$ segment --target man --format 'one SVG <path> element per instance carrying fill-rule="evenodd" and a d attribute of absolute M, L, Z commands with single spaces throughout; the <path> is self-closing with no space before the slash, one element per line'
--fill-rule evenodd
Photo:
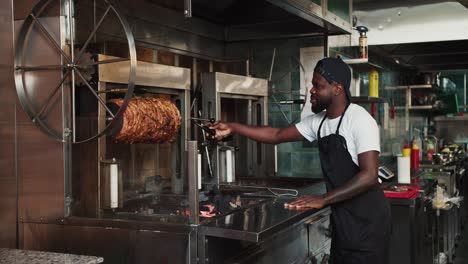
<path fill-rule="evenodd" d="M 305 118 L 298 124 L 286 128 L 258 127 L 249 126 L 237 123 L 229 123 L 217 122 L 208 126 L 216 131 L 215 137 L 221 138 L 233 133 L 239 134 L 260 142 L 276 144 L 284 142 L 299 141 L 305 138 L 310 141 L 318 140 L 319 152 L 323 174 L 327 189 L 327 193 L 323 195 L 306 195 L 284 206 L 291 209 L 322 208 L 329 205 L 332 210 L 331 220 L 332 236 L 331 256 L 330 263 L 377 264 L 386 262 L 385 247 L 388 238 L 390 227 L 390 210 L 389 205 L 378 183 L 378 163 L 380 149 L 379 130 L 375 121 L 364 108 L 350 103 L 350 88 L 351 72 L 349 68 L 340 58 L 324 58 L 318 62 L 314 70 L 310 95 L 312 110 L 315 114 Z"/>

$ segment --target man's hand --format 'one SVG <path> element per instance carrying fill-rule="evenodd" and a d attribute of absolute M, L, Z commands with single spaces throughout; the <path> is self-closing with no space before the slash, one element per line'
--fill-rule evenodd
<path fill-rule="evenodd" d="M 303 209 L 307 209 L 311 208 L 320 209 L 326 206 L 327 205 L 325 199 L 320 195 L 304 195 L 290 203 L 286 203 L 284 204 L 285 208 L 292 209 L 299 209 L 299 210 Z"/>
<path fill-rule="evenodd" d="M 221 121 L 217 121 L 213 123 L 209 123 L 205 124 L 205 126 L 216 131 L 216 134 L 213 136 L 217 139 L 221 139 L 228 136 L 232 133 L 232 129 L 229 124 L 230 123 L 219 122 Z"/>

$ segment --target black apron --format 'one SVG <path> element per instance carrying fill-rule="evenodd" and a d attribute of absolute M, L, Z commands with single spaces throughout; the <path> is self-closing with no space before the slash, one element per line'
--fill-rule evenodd
<path fill-rule="evenodd" d="M 387 262 L 386 249 L 389 237 L 391 222 L 390 209 L 389 204 L 380 187 L 376 185 L 369 190 L 349 200 L 331 205 L 332 212 L 331 217 L 332 242 L 330 264 L 364 264 L 368 263 L 377 264 L 382 264 Z M 323 174 L 328 191 L 338 188 L 347 182 L 359 172 L 359 168 L 353 161 L 351 156 L 348 151 L 345 138 L 339 134 L 339 130 L 342 120 L 347 109 L 346 107 L 340 119 L 335 133 L 322 138 L 320 132 L 326 116 L 321 121 L 318 132 L 318 138 L 319 152 Z"/>

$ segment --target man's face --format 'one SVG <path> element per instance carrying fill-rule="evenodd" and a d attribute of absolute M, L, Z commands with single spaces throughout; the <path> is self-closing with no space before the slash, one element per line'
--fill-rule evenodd
<path fill-rule="evenodd" d="M 328 82 L 324 77 L 318 73 L 314 72 L 312 80 L 312 87 L 310 90 L 310 101 L 312 105 L 312 111 L 315 113 L 320 113 L 331 105 L 333 98 L 333 85 Z"/>

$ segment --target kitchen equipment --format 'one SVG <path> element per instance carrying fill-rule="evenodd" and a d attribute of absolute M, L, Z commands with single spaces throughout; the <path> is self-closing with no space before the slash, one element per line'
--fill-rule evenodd
<path fill-rule="evenodd" d="M 99 1 L 106 12 L 101 17 L 99 23 L 88 28 L 84 40 L 74 31 L 81 26 L 81 20 L 74 19 L 81 14 L 75 7 L 74 1 L 68 0 L 63 3 L 63 25 L 68 29 L 64 29 L 58 44 L 54 37 L 50 34 L 48 26 L 43 20 L 50 16 L 47 10 L 54 9 L 54 1 L 40 1 L 25 19 L 19 31 L 16 44 L 15 69 L 15 83 L 19 101 L 26 114 L 37 127 L 48 136 L 61 142 L 74 143 L 84 143 L 104 135 L 114 127 L 124 112 L 129 101 L 133 95 L 135 83 L 137 61 L 135 43 L 132 30 L 116 4 L 111 1 Z M 123 102 L 115 113 L 111 111 L 97 91 L 102 91 L 90 76 L 89 72 L 97 72 L 98 65 L 114 66 L 118 64 L 125 64 L 126 69 L 119 74 L 126 86 L 124 90 Z M 92 39 L 101 38 L 99 29 L 102 23 L 113 23 L 117 30 L 124 33 L 120 36 L 114 36 L 123 39 L 121 49 L 127 52 L 126 56 L 118 57 L 108 57 L 95 54 L 90 58 L 83 58 L 90 55 Z M 106 113 L 109 122 L 104 123 L 96 130 L 83 130 L 79 128 L 80 119 L 79 106 L 80 102 L 76 94 L 88 94 L 86 100 L 95 107 Z M 31 67 L 27 58 L 40 57 L 47 53 L 51 50 L 60 53 L 62 58 L 58 65 L 50 65 L 50 61 L 44 61 L 41 66 Z M 51 75 L 40 75 L 43 71 L 51 72 L 61 76 L 57 82 L 42 86 L 46 101 L 35 92 L 34 84 L 45 83 L 49 82 Z M 51 125 L 47 120 L 56 115 L 61 116 L 64 127 L 58 128 Z M 37 43 L 37 37 L 46 39 L 50 45 L 46 46 L 35 45 L 31 43 Z M 55 102 L 62 96 L 60 107 Z M 32 79 L 31 73 L 36 74 Z M 82 89 L 75 89 L 81 85 Z M 34 78 L 34 82 L 29 81 Z"/>
<path fill-rule="evenodd" d="M 384 178 L 382 179 L 388 180 L 394 177 L 394 173 L 389 169 L 385 166 L 379 166 L 378 171 L 378 173 L 379 177 Z"/>
<path fill-rule="evenodd" d="M 157 129 L 156 133 L 170 133 L 171 140 L 151 141 L 117 141 L 112 134 L 101 137 L 85 146 L 72 148 L 73 168 L 71 178 L 91 183 L 85 187 L 78 184 L 74 185 L 72 197 L 77 197 L 71 205 L 74 217 L 91 217 L 90 211 L 95 211 L 98 218 L 111 220 L 144 219 L 155 221 L 170 221 L 174 223 L 187 223 L 191 216 L 185 213 L 188 206 L 189 179 L 186 150 L 188 130 L 191 122 L 180 122 L 180 129 L 167 130 L 173 121 L 170 114 L 155 113 L 151 116 L 145 113 L 140 119 L 134 119 L 151 105 L 141 103 L 141 109 L 128 107 L 127 118 L 122 121 L 130 125 L 136 120 L 141 125 L 151 126 L 158 121 L 165 129 Z M 171 109 L 180 113 L 179 120 L 189 120 L 190 70 L 182 68 L 138 61 L 137 76 L 134 83 L 139 91 L 138 100 L 154 102 L 162 106 L 163 102 L 170 103 Z M 119 90 L 126 82 L 121 73 L 129 71 L 128 65 L 124 62 L 98 65 L 99 75 L 95 81 L 98 87 L 99 97 L 105 102 L 121 100 L 124 95 Z M 108 113 L 103 109 L 93 110 L 94 103 L 82 95 L 77 93 L 78 122 L 76 124 L 77 129 L 82 131 L 93 127 L 101 128 L 106 126 Z M 105 162 L 113 158 L 118 162 L 118 175 L 115 166 L 108 169 Z M 112 59 L 105 55 L 98 55 L 104 60 Z M 79 168 L 88 168 L 85 174 Z M 95 164 L 102 164 L 98 169 Z M 107 188 L 111 186 L 109 195 Z M 143 85 L 145 90 L 139 90 Z M 166 120 L 160 119 L 166 115 Z M 107 177 L 109 170 L 111 177 Z M 91 203 L 92 198 L 97 199 Z M 89 199 L 89 204 L 85 203 Z"/>
<path fill-rule="evenodd" d="M 227 122 L 237 122 L 250 125 L 259 126 L 267 125 L 268 119 L 267 113 L 268 99 L 268 84 L 267 80 L 256 78 L 217 72 L 211 73 L 202 73 L 203 92 L 202 99 L 203 107 L 201 116 L 210 117 Z M 274 166 L 267 166 L 266 162 L 267 148 L 265 144 L 255 142 L 246 138 L 234 135 L 231 142 L 220 142 L 215 146 L 211 153 L 211 158 L 214 176 L 213 178 L 207 179 L 207 183 L 219 184 L 226 180 L 227 173 L 232 171 L 224 167 L 226 164 L 234 166 L 232 172 L 237 175 L 233 175 L 233 180 L 238 176 L 259 176 L 268 174 L 269 169 L 273 175 Z M 226 147 L 236 147 L 239 149 L 234 152 L 225 152 Z M 231 162 L 227 163 L 228 157 L 236 158 Z"/>

